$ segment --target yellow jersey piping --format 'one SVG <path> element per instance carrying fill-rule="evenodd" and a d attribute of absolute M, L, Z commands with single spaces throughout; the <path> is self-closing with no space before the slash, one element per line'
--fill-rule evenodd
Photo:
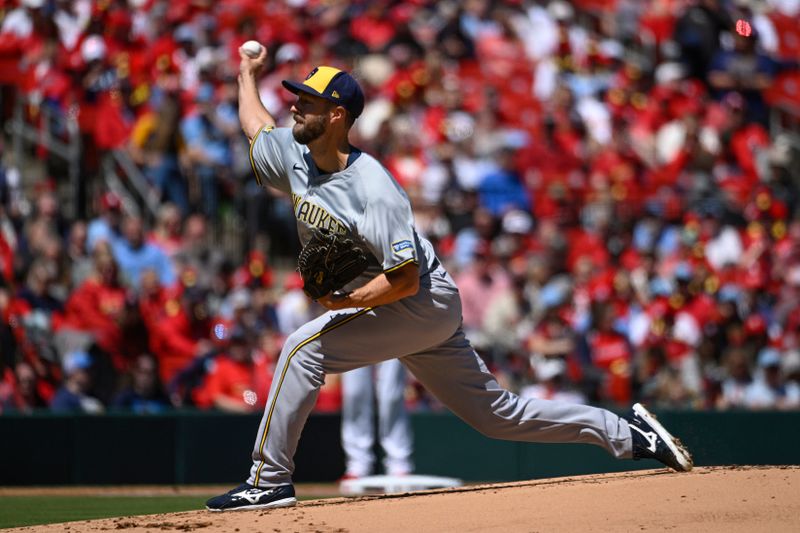
<path fill-rule="evenodd" d="M 301 342 L 291 351 L 284 366 L 271 404 L 268 412 L 263 435 L 258 448 L 261 459 L 255 475 L 254 486 L 258 486 L 261 472 L 265 464 L 263 451 L 267 438 L 272 417 L 277 400 L 289 366 L 294 355 L 303 347 L 307 344 L 315 340 L 324 334 L 333 330 L 372 310 L 372 308 L 365 308 L 351 316 L 335 324 L 325 328 Z"/>
<path fill-rule="evenodd" d="M 410 263 L 418 264 L 418 263 L 415 258 L 411 258 L 401 263 L 383 271 L 385 273 L 389 273 L 399 269 Z"/>
<path fill-rule="evenodd" d="M 256 167 L 253 155 L 253 150 L 256 140 L 261 133 L 266 128 L 267 132 L 271 131 L 275 127 L 266 125 L 261 127 L 253 138 L 250 144 L 249 151 L 249 159 L 253 170 L 255 175 L 256 181 L 259 186 L 263 185 L 261 177 Z"/>

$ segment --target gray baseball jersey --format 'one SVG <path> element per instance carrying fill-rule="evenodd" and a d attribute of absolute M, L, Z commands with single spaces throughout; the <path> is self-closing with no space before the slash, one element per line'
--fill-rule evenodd
<path fill-rule="evenodd" d="M 533 442 L 581 442 L 599 445 L 618 458 L 632 456 L 631 432 L 627 422 L 611 412 L 594 407 L 542 400 L 524 399 L 501 388 L 464 336 L 461 326 L 461 303 L 454 281 L 438 262 L 430 243 L 415 232 L 409 199 L 384 167 L 364 152 L 343 170 L 329 174 L 319 173 L 306 147 L 295 142 L 290 129 L 261 129 L 251 142 L 250 157 L 258 182 L 291 194 L 301 240 L 307 242 L 310 226 L 325 227 L 361 239 L 374 256 L 370 269 L 347 289 L 358 286 L 379 273 L 392 271 L 412 262 L 420 266 L 420 287 L 417 294 L 380 307 L 331 311 L 305 324 L 287 338 L 280 356 L 252 454 L 253 464 L 247 483 L 265 488 L 292 482 L 293 458 L 303 425 L 312 409 L 326 373 L 339 373 L 396 358 L 431 392 L 461 418 L 486 435 L 497 438 Z"/>
<path fill-rule="evenodd" d="M 407 196 L 385 168 L 371 156 L 362 153 L 344 170 L 331 174 L 320 174 L 306 147 L 295 142 L 290 129 L 278 128 L 265 134 L 263 128 L 256 136 L 251 147 L 251 158 L 259 184 L 267 184 L 291 195 L 301 241 L 305 243 L 309 239 L 311 226 L 353 236 L 365 243 L 372 255 L 371 264 L 361 277 L 353 281 L 352 287 L 358 287 L 381 272 L 389 272 L 412 262 L 420 265 L 420 276 L 425 277 L 435 266 L 435 255 L 431 244 L 417 235 L 413 223 L 413 216 Z"/>

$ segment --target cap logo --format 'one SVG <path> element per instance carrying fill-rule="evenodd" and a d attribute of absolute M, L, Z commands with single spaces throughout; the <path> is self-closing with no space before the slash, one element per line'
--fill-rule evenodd
<path fill-rule="evenodd" d="M 308 86 L 320 94 L 323 94 L 334 77 L 341 72 L 339 69 L 327 66 L 321 66 L 313 69 L 304 82 L 304 85 Z"/>
<path fill-rule="evenodd" d="M 314 68 L 302 83 L 283 79 L 283 86 L 289 91 L 297 95 L 301 93 L 324 98 L 337 105 L 344 106 L 354 119 L 362 113 L 364 105 L 364 95 L 357 81 L 347 72 L 331 66 L 319 66 Z"/>

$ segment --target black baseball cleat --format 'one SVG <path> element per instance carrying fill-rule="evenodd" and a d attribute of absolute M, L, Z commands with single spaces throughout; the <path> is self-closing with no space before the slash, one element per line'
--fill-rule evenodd
<path fill-rule="evenodd" d="M 681 442 L 670 434 L 643 405 L 637 403 L 632 406 L 633 413 L 626 418 L 631 430 L 633 445 L 633 460 L 646 459 L 654 459 L 679 472 L 687 472 L 693 469 L 693 461 L 689 452 Z"/>
<path fill-rule="evenodd" d="M 294 487 L 290 484 L 267 488 L 261 488 L 245 483 L 228 492 L 210 499 L 206 503 L 206 508 L 210 511 L 218 512 L 223 511 L 235 511 L 255 509 L 264 509 L 295 506 L 296 502 Z"/>

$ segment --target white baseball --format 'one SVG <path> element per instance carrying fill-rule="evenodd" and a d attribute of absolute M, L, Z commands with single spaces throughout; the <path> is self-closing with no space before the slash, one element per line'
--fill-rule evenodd
<path fill-rule="evenodd" d="M 258 42 L 254 40 L 249 40 L 243 44 L 241 48 L 248 56 L 253 58 L 258 57 L 262 50 L 262 45 Z"/>

